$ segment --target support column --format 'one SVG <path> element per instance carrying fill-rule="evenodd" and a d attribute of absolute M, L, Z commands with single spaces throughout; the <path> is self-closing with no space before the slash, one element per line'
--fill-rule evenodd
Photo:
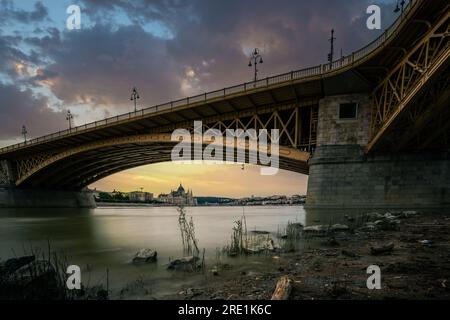
<path fill-rule="evenodd" d="M 434 154 L 396 154 L 368 155 L 364 153 L 364 147 L 368 144 L 371 113 L 371 101 L 368 95 L 360 94 L 352 94 L 326 97 L 319 102 L 318 142 L 314 153 L 309 162 L 309 171 L 308 190 L 306 206 L 321 208 L 383 208 L 387 207 L 404 208 L 419 208 L 442 207 L 450 206 L 450 161 L 449 152 Z M 353 118 L 349 104 L 357 104 L 357 109 Z"/>
<path fill-rule="evenodd" d="M 413 154 L 373 156 L 367 157 L 360 146 L 356 145 L 346 146 L 324 146 L 318 147 L 310 163 L 310 175 L 308 183 L 308 191 L 307 206 L 321 208 L 417 208 L 450 207 L 450 158 L 449 153 L 417 155 Z"/>

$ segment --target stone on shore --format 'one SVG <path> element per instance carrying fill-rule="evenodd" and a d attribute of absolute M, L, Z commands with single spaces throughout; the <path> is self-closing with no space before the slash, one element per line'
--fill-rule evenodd
<path fill-rule="evenodd" d="M 133 263 L 152 263 L 157 261 L 157 252 L 153 250 L 146 248 L 142 249 L 141 249 L 138 251 L 133 259 Z"/>
<path fill-rule="evenodd" d="M 346 225 L 342 224 L 335 224 L 331 226 L 330 230 L 333 231 L 337 232 L 348 231 L 349 229 L 350 228 Z"/>
<path fill-rule="evenodd" d="M 389 243 L 385 245 L 374 246 L 370 248 L 370 251 L 371 255 L 382 255 L 389 254 L 393 251 L 394 247 L 394 243 Z"/>
<path fill-rule="evenodd" d="M 249 254 L 254 254 L 266 251 L 272 251 L 275 249 L 274 242 L 272 238 L 269 234 L 257 234 L 249 237 L 245 242 L 245 252 Z"/>
<path fill-rule="evenodd" d="M 188 256 L 178 259 L 176 259 L 170 262 L 167 268 L 168 270 L 185 271 L 194 271 L 197 267 L 197 262 L 200 258 L 193 256 Z"/>
<path fill-rule="evenodd" d="M 323 233 L 327 231 L 328 229 L 328 227 L 323 225 L 315 225 L 311 226 L 308 226 L 303 228 L 303 232 L 308 233 Z"/>

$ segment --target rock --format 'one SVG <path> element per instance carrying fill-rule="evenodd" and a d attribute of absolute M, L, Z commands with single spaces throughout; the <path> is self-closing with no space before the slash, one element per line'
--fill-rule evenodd
<path fill-rule="evenodd" d="M 375 224 L 372 222 L 367 222 L 364 226 L 360 228 L 360 230 L 365 231 L 375 231 L 377 229 Z"/>
<path fill-rule="evenodd" d="M 273 251 L 275 248 L 273 240 L 270 235 L 258 234 L 255 235 L 245 240 L 245 252 L 250 254 L 259 253 L 265 251 Z"/>
<path fill-rule="evenodd" d="M 303 228 L 303 231 L 306 233 L 322 233 L 328 231 L 328 227 L 323 225 L 314 225 L 312 226 L 308 226 Z"/>
<path fill-rule="evenodd" d="M 267 231 L 258 230 L 254 230 L 249 232 L 255 234 L 260 235 L 267 235 L 271 233 Z"/>
<path fill-rule="evenodd" d="M 157 252 L 153 250 L 146 248 L 142 249 L 140 249 L 136 254 L 132 261 L 135 263 L 149 263 L 156 262 L 157 260 Z"/>
<path fill-rule="evenodd" d="M 418 214 L 418 212 L 416 211 L 411 210 L 407 211 L 403 211 L 402 214 L 408 216 L 413 216 Z"/>
<path fill-rule="evenodd" d="M 372 212 L 367 214 L 367 218 L 372 221 L 378 220 L 384 217 L 383 216 L 383 215 L 377 212 Z"/>
<path fill-rule="evenodd" d="M 35 261 L 35 256 L 33 255 L 31 256 L 24 256 L 17 258 L 13 258 L 9 259 L 4 263 L 0 266 L 0 277 L 7 276 L 8 276 L 14 273 L 21 268 Z"/>
<path fill-rule="evenodd" d="M 331 226 L 330 230 L 333 231 L 348 231 L 349 229 L 350 228 L 346 225 L 340 224 L 335 224 Z"/>
<path fill-rule="evenodd" d="M 385 219 L 391 220 L 396 219 L 396 216 L 395 216 L 388 212 L 388 214 L 387 212 L 384 216 Z"/>
<path fill-rule="evenodd" d="M 418 242 L 422 244 L 423 245 L 430 246 L 434 243 L 430 240 L 421 240 Z"/>
<path fill-rule="evenodd" d="M 394 243 L 389 243 L 385 245 L 371 247 L 370 250 L 371 255 L 376 255 L 389 254 L 393 251 L 394 247 Z"/>
<path fill-rule="evenodd" d="M 374 224 L 376 227 L 376 228 L 380 230 L 387 231 L 397 230 L 400 223 L 400 221 L 395 219 L 396 218 L 387 218 L 383 220 L 378 220 L 374 222 Z"/>
<path fill-rule="evenodd" d="M 180 259 L 176 259 L 170 262 L 167 268 L 167 269 L 172 270 L 193 271 L 197 268 L 196 263 L 199 259 L 198 257 L 192 256 L 187 256 L 189 257 L 184 257 Z"/>
<path fill-rule="evenodd" d="M 325 245 L 330 246 L 338 246 L 340 245 L 338 241 L 334 238 L 330 238 L 329 240 L 328 238 L 326 242 L 325 240 Z"/>

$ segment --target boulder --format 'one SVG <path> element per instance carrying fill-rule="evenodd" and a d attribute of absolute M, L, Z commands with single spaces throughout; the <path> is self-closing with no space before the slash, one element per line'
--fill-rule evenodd
<path fill-rule="evenodd" d="M 350 228 L 346 225 L 340 224 L 335 224 L 331 226 L 330 230 L 335 232 L 338 231 L 336 232 L 343 231 L 348 231 L 349 229 Z"/>
<path fill-rule="evenodd" d="M 274 242 L 271 236 L 270 235 L 262 234 L 251 235 L 248 239 L 245 240 L 245 252 L 249 254 L 253 254 L 262 252 L 267 251 L 272 251 L 275 249 Z"/>
<path fill-rule="evenodd" d="M 367 218 L 372 221 L 378 220 L 384 217 L 383 215 L 377 212 L 372 212 L 367 214 Z"/>
<path fill-rule="evenodd" d="M 35 261 L 35 256 L 33 255 L 31 256 L 24 256 L 17 258 L 13 258 L 9 259 L 4 263 L 0 265 L 0 277 L 12 275 L 14 273 L 18 270 L 25 266 L 26 266 Z"/>
<path fill-rule="evenodd" d="M 152 263 L 157 261 L 157 252 L 153 250 L 146 248 L 142 249 L 141 249 L 138 251 L 133 259 L 133 263 Z"/>
<path fill-rule="evenodd" d="M 193 271 L 197 268 L 197 262 L 200 258 L 193 256 L 187 256 L 189 257 L 185 257 L 178 259 L 176 259 L 170 262 L 167 268 L 169 270 Z"/>

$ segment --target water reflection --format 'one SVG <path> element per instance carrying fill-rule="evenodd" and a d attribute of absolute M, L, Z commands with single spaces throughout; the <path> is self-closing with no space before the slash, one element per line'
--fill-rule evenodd
<path fill-rule="evenodd" d="M 0 209 L 0 256 L 4 259 L 29 252 L 31 246 L 47 249 L 47 241 L 50 241 L 52 248 L 67 254 L 70 263 L 79 265 L 84 272 L 88 271 L 91 283 L 104 281 L 106 267 L 110 269 L 113 286 L 120 287 L 142 274 L 157 279 L 171 279 L 171 274 L 164 268 L 170 259 L 182 256 L 181 240 L 178 225 L 178 213 L 175 208 L 144 207 L 138 208 L 116 208 L 112 207 L 89 210 L 65 209 Z M 245 214 L 248 230 L 265 230 L 275 235 L 287 225 L 288 221 L 306 223 L 306 213 L 302 206 L 294 207 L 197 207 L 187 208 L 187 215 L 194 218 L 196 237 L 199 242 L 199 247 L 206 250 L 206 259 L 213 260 L 216 256 L 216 250 L 229 243 L 234 221 Z M 154 265 L 136 266 L 130 263 L 133 256 L 139 248 L 151 248 L 158 251 L 158 263 Z"/>

